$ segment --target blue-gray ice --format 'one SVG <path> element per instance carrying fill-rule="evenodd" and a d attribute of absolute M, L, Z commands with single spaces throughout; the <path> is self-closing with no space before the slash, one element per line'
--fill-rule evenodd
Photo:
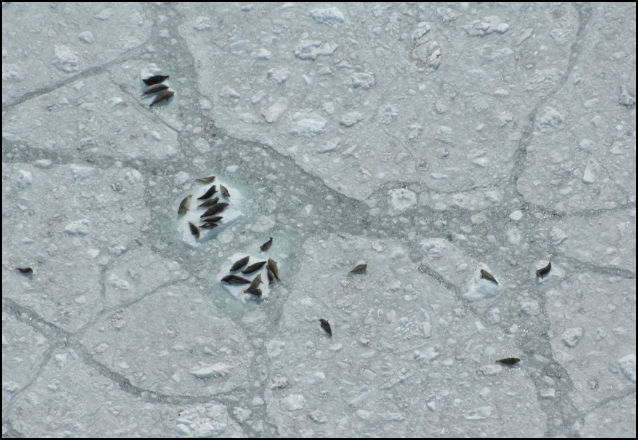
<path fill-rule="evenodd" d="M 451 437 L 636 436 L 636 6 L 632 3 L 585 4 L 217 3 L 213 4 L 2 3 L 2 437 L 29 436 Z M 247 287 L 220 283 L 233 263 L 246 255 L 253 262 L 277 260 L 281 279 L 269 285 L 267 265 L 247 277 L 261 276 L 261 298 L 243 292 Z M 211 186 L 195 180 L 212 175 L 229 190 L 220 225 L 194 236 L 187 223 L 201 224 L 200 196 Z M 162 73 L 175 96 L 151 108 L 142 78 Z M 192 193 L 190 211 L 178 216 L 178 205 Z M 495 362 L 508 356 L 522 359 L 512 368 Z M 551 273 L 537 279 L 536 271 L 551 261 Z M 332 337 L 321 329 L 319 318 L 330 322 Z M 368 265 L 363 273 L 349 273 L 360 262 Z M 268 251 L 258 249 L 271 236 L 274 242 Z M 481 268 L 497 281 L 481 278 Z M 32 266 L 33 275 L 16 270 Z"/>

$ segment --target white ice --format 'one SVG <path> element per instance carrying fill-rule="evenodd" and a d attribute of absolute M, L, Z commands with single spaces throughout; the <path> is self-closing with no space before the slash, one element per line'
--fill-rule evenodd
<path fill-rule="evenodd" d="M 636 32 L 634 3 L 2 3 L 2 437 L 636 437 Z M 250 255 L 250 264 L 270 258 L 278 262 L 281 280 L 268 285 L 267 269 L 260 273 L 262 298 L 243 293 L 247 286 L 221 283 L 234 261 Z M 187 223 L 202 224 L 198 198 L 214 183 L 219 189 L 214 196 L 229 204 L 218 227 L 193 236 Z M 175 96 L 150 108 L 153 96 L 141 96 L 147 75 L 171 75 L 166 81 Z M 191 193 L 190 211 L 179 215 L 180 202 Z M 551 271 L 540 279 L 535 272 L 551 262 Z M 496 361 L 514 357 L 521 360 L 511 367 Z M 231 192 L 228 201 L 219 194 L 220 183 Z M 320 319 L 329 321 L 332 336 L 321 328 Z M 215 182 L 204 184 L 195 179 L 215 175 Z M 350 272 L 358 264 L 367 264 L 365 272 Z M 481 268 L 499 283 L 481 277 Z M 272 236 L 271 248 L 259 249 Z"/>

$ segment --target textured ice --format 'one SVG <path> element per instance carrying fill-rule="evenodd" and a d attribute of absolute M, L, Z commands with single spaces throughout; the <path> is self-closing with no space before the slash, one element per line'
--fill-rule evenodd
<path fill-rule="evenodd" d="M 244 335 L 227 317 L 219 317 L 215 307 L 204 300 L 197 291 L 182 286 L 178 289 L 170 287 L 161 288 L 126 307 L 116 307 L 104 310 L 94 326 L 86 332 L 81 342 L 94 359 L 123 377 L 134 386 L 165 395 L 177 395 L 210 396 L 246 386 L 248 361 L 252 353 Z"/>
<path fill-rule="evenodd" d="M 4 2 L 2 68 L 3 336 L 3 437 L 174 437 L 534 437 L 599 436 L 635 437 L 636 233 L 635 4 L 358 3 L 129 3 L 45 4 Z M 260 269 L 262 298 L 243 293 L 246 287 L 221 283 L 234 261 L 248 255 L 253 262 L 276 259 L 282 279 L 268 286 L 267 268 Z M 187 223 L 201 224 L 200 194 L 221 182 L 232 193 L 219 227 L 193 238 Z M 151 108 L 142 78 L 168 74 L 173 99 Z M 179 216 L 178 205 L 192 193 L 190 211 Z M 535 272 L 550 261 L 553 269 L 540 279 Z M 495 362 L 510 356 L 521 360 L 511 367 Z M 218 179 L 205 185 L 194 179 L 213 175 Z M 332 337 L 322 329 L 319 319 L 330 322 Z M 271 237 L 274 244 L 265 252 L 258 247 Z M 491 273 L 498 284 L 481 277 L 481 269 Z M 351 274 L 352 267 L 366 263 L 366 271 Z M 33 267 L 31 275 L 16 267 Z"/>
<path fill-rule="evenodd" d="M 507 422 L 509 432 L 528 431 L 540 436 L 544 428 L 533 420 L 540 406 L 524 404 L 515 397 L 532 389 L 532 383 L 519 374 L 513 376 L 496 364 L 496 375 L 481 374 L 481 366 L 495 360 L 502 335 L 494 328 L 479 325 L 464 312 L 459 298 L 425 274 L 421 274 L 407 256 L 407 251 L 398 241 L 382 240 L 373 245 L 363 238 L 332 235 L 306 241 L 301 269 L 291 290 L 298 293 L 288 299 L 284 307 L 278 354 L 272 358 L 272 372 L 280 385 L 266 390 L 267 401 L 280 401 L 279 405 L 269 406 L 269 415 L 281 426 L 287 426 L 281 435 L 293 435 L 293 430 L 300 430 L 306 435 L 344 435 L 348 432 L 406 436 L 444 434 L 452 436 L 465 431 L 459 427 L 466 420 L 483 420 L 480 429 L 488 435 L 500 432 L 496 426 Z M 347 270 L 363 252 L 367 257 L 368 267 L 366 276 L 351 274 Z M 327 338 L 319 326 L 319 317 L 327 318 L 333 330 L 332 338 Z M 485 388 L 486 392 L 475 396 L 456 394 L 467 387 Z M 309 424 L 300 410 L 301 402 L 313 423 Z M 411 403 L 413 395 L 423 396 L 416 408 Z M 341 255 L 346 267 L 333 260 L 333 255 Z M 462 341 L 463 351 L 453 348 L 454 341 Z M 503 410 L 516 422 L 504 419 Z M 495 417 L 500 421 L 492 425 L 488 420 Z M 339 387 L 331 386 L 339 375 Z M 505 387 L 498 386 L 505 380 L 511 383 Z M 473 368 L 464 367 L 469 362 Z"/>

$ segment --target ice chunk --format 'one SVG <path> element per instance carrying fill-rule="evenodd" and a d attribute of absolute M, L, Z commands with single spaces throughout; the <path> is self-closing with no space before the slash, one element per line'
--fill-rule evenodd
<path fill-rule="evenodd" d="M 190 373 L 198 378 L 204 379 L 214 377 L 223 377 L 227 375 L 230 371 L 232 367 L 229 365 L 222 362 L 211 365 L 205 365 L 191 369 Z"/>
<path fill-rule="evenodd" d="M 333 6 L 332 7 L 312 9 L 310 12 L 311 17 L 320 23 L 334 25 L 344 22 L 344 15 L 337 7 Z"/>
<path fill-rule="evenodd" d="M 303 409 L 305 405 L 305 399 L 303 395 L 297 394 L 291 394 L 281 400 L 282 407 L 288 411 L 295 411 Z"/>
<path fill-rule="evenodd" d="M 634 383 L 636 382 L 636 358 L 635 354 L 628 354 L 618 360 L 621 370 L 628 380 Z"/>

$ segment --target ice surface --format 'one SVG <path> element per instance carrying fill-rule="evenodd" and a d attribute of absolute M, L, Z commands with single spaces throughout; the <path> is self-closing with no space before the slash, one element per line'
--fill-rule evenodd
<path fill-rule="evenodd" d="M 636 330 L 636 145 L 635 4 L 375 4 L 331 3 L 30 4 L 3 2 L 2 174 L 3 436 L 181 436 L 186 437 L 437 436 L 636 436 L 635 352 Z M 252 262 L 277 260 L 281 279 L 268 286 L 267 268 L 261 268 L 260 300 L 222 281 L 234 261 L 246 255 Z M 220 225 L 194 238 L 187 223 L 201 224 L 200 194 L 220 182 L 231 191 Z M 164 73 L 175 97 L 151 108 L 142 78 Z M 190 211 L 179 216 L 178 205 L 192 193 Z M 508 356 L 522 359 L 511 367 L 495 362 Z M 541 279 L 535 273 L 550 261 L 553 269 Z M 204 185 L 195 179 L 213 174 L 217 181 Z M 319 318 L 330 322 L 332 337 L 321 328 Z M 271 236 L 274 244 L 265 252 L 258 247 Z M 361 262 L 368 265 L 362 274 L 349 271 Z M 480 277 L 483 268 L 499 283 Z M 15 269 L 32 266 L 32 275 Z"/>

